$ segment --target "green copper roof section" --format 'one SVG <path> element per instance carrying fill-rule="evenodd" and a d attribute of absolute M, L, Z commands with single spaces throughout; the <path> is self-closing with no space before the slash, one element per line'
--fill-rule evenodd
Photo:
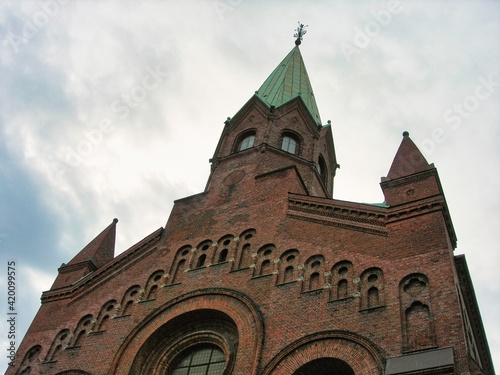
<path fill-rule="evenodd" d="M 321 120 L 310 81 L 298 46 L 296 45 L 265 81 L 256 93 L 259 98 L 268 105 L 278 107 L 297 97 L 301 97 L 307 108 L 317 124 L 321 125 Z"/>

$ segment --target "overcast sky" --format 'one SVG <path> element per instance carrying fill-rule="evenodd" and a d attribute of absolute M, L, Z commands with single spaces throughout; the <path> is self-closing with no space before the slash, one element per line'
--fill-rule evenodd
<path fill-rule="evenodd" d="M 499 230 L 500 188 L 500 1 L 275 1 L 237 0 L 163 1 L 2 1 L 0 8 L 0 299 L 0 370 L 6 366 L 6 264 L 11 258 L 17 261 L 18 319 L 17 334 L 23 337 L 39 306 L 41 292 L 49 289 L 62 262 L 67 262 L 117 216 L 118 220 L 116 255 L 166 223 L 173 200 L 203 191 L 209 172 L 209 164 L 226 118 L 237 113 L 294 45 L 293 33 L 298 21 L 309 25 L 301 48 L 323 122 L 332 121 L 337 158 L 341 166 L 335 179 L 334 198 L 367 203 L 383 202 L 379 178 L 386 176 L 405 129 L 438 170 L 458 238 L 457 254 L 466 254 L 496 368 L 500 370 L 500 284 L 497 279 L 500 262 Z"/>

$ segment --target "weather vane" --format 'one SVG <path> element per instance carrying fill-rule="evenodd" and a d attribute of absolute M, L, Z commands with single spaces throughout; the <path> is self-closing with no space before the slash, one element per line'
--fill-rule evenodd
<path fill-rule="evenodd" d="M 301 24 L 299 20 L 299 26 L 296 28 L 294 36 L 296 38 L 295 43 L 298 47 L 300 45 L 303 37 L 306 33 L 308 31 L 304 29 L 309 26 L 307 25 Z"/>

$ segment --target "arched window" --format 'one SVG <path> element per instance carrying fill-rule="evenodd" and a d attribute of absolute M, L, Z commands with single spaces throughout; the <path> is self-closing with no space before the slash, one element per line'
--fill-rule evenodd
<path fill-rule="evenodd" d="M 379 297 L 378 288 L 374 287 L 371 287 L 368 291 L 368 306 L 369 308 L 379 306 Z"/>
<path fill-rule="evenodd" d="M 71 337 L 69 329 L 65 329 L 61 331 L 60 331 L 53 341 L 45 359 L 45 361 L 55 361 L 59 352 L 64 348 L 65 348 L 70 345 L 69 344 Z"/>
<path fill-rule="evenodd" d="M 331 280 L 332 287 L 330 295 L 330 300 L 337 300 L 349 298 L 352 298 L 354 291 L 353 285 L 352 281 L 354 277 L 352 274 L 352 262 L 345 260 L 337 263 L 333 266 L 331 271 L 332 277 L 332 282 Z"/>
<path fill-rule="evenodd" d="M 35 365 L 38 361 L 38 358 L 42 349 L 40 345 L 35 345 L 37 346 L 32 347 L 25 355 L 23 360 L 19 368 L 23 370 L 18 373 L 20 375 L 25 374 L 25 375 L 33 373 L 31 371 L 31 365 Z"/>
<path fill-rule="evenodd" d="M 130 287 L 124 295 L 122 299 L 122 301 L 120 305 L 122 309 L 118 311 L 118 314 L 122 316 L 131 314 L 130 313 L 130 309 L 134 303 L 134 302 L 138 302 L 137 301 L 140 296 L 140 287 L 137 285 Z"/>
<path fill-rule="evenodd" d="M 309 288 L 309 290 L 315 290 L 320 288 L 321 287 L 320 280 L 320 276 L 318 272 L 315 272 L 310 275 Z"/>
<path fill-rule="evenodd" d="M 383 273 L 381 269 L 377 268 L 371 268 L 364 271 L 361 276 L 360 280 L 361 284 L 360 289 L 361 296 L 360 303 L 361 301 L 360 310 L 370 309 L 378 307 L 384 306 L 384 288 Z"/>
<path fill-rule="evenodd" d="M 293 281 L 294 269 L 294 267 L 293 266 L 289 266 L 285 268 L 283 279 L 283 283 L 284 283 L 288 282 Z"/>
<path fill-rule="evenodd" d="M 282 141 L 281 148 L 282 150 L 295 155 L 298 155 L 299 152 L 299 148 L 300 144 L 297 138 L 298 137 L 293 136 L 287 133 L 283 136 Z"/>
<path fill-rule="evenodd" d="M 196 268 L 200 268 L 200 267 L 204 266 L 206 258 L 206 254 L 201 254 L 198 258 L 196 266 Z"/>
<path fill-rule="evenodd" d="M 226 261 L 227 257 L 228 251 L 227 249 L 224 249 L 220 252 L 219 256 L 218 263 L 221 263 Z"/>
<path fill-rule="evenodd" d="M 180 283 L 184 277 L 185 271 L 189 269 L 188 261 L 193 250 L 190 246 L 185 246 L 178 250 L 176 257 L 171 267 L 170 271 L 171 277 L 170 284 Z"/>
<path fill-rule="evenodd" d="M 148 281 L 146 285 L 145 295 L 145 299 L 147 300 L 156 298 L 156 295 L 158 291 L 158 287 L 160 286 L 164 272 L 163 270 L 158 270 L 151 274 Z"/>
<path fill-rule="evenodd" d="M 83 317 L 78 324 L 73 334 L 74 342 L 73 340 L 72 346 L 81 346 L 82 341 L 87 333 L 90 331 L 93 318 L 93 316 L 89 314 Z"/>
<path fill-rule="evenodd" d="M 255 237 L 256 231 L 251 229 L 245 231 L 239 236 L 241 249 L 237 255 L 238 256 L 237 260 L 238 269 L 242 269 L 247 268 L 251 265 L 253 261 L 252 254 L 253 250 L 252 247 L 252 243 Z"/>
<path fill-rule="evenodd" d="M 297 281 L 298 276 L 298 272 L 299 252 L 297 249 L 292 249 L 284 252 L 280 257 L 279 268 L 278 279 L 278 283 L 285 283 L 293 281 Z"/>
<path fill-rule="evenodd" d="M 194 266 L 191 268 L 200 268 L 212 264 L 214 253 L 216 246 L 211 240 L 205 240 L 198 245 L 195 252 L 193 254 L 192 265 Z"/>
<path fill-rule="evenodd" d="M 191 347 L 186 350 L 179 356 L 179 360 L 174 364 L 173 369 L 168 375 L 191 375 L 195 374 L 212 375 L 222 375 L 225 367 L 225 356 L 222 350 L 214 345 L 205 344 Z"/>
<path fill-rule="evenodd" d="M 325 186 L 327 186 L 327 179 L 328 173 L 326 163 L 322 155 L 319 155 L 317 167 L 320 177 Z"/>
<path fill-rule="evenodd" d="M 425 349 L 436 345 L 436 339 L 431 311 L 431 295 L 429 287 L 429 281 L 426 275 L 416 273 L 407 276 L 400 282 L 400 300 L 403 325 L 403 351 L 409 351 Z"/>
<path fill-rule="evenodd" d="M 116 308 L 117 304 L 116 300 L 110 300 L 103 305 L 99 314 L 98 317 L 94 330 L 98 331 L 105 330 L 110 318 L 115 316 Z"/>
<path fill-rule="evenodd" d="M 253 147 L 255 139 L 255 132 L 247 132 L 241 136 L 238 142 L 237 149 L 237 151 L 242 151 Z"/>
<path fill-rule="evenodd" d="M 234 246 L 235 242 L 234 240 L 234 236 L 230 235 L 226 235 L 217 241 L 216 253 L 214 258 L 216 263 L 222 263 L 228 261 L 230 254 L 231 249 L 231 257 L 235 256 L 234 255 Z"/>
<path fill-rule="evenodd" d="M 324 262 L 325 260 L 322 255 L 314 255 L 309 258 L 305 263 L 304 268 L 304 275 L 303 292 L 315 290 L 322 288 L 325 284 Z"/>
<path fill-rule="evenodd" d="M 257 257 L 255 260 L 255 269 L 254 276 L 269 275 L 273 273 L 273 266 L 272 262 L 273 256 L 273 252 L 275 249 L 275 245 L 269 244 L 260 248 L 257 253 Z"/>
<path fill-rule="evenodd" d="M 343 279 L 339 281 L 337 285 L 337 298 L 339 299 L 343 299 L 348 297 L 348 284 L 347 280 Z"/>

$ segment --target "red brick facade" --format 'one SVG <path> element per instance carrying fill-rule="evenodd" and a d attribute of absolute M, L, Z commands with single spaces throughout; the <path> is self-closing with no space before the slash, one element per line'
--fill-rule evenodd
<path fill-rule="evenodd" d="M 227 120 L 212 162 L 212 170 L 205 192 L 176 201 L 167 224 L 114 259 L 108 259 L 110 245 L 114 240 L 116 220 L 67 265 L 62 267 L 53 288 L 42 295 L 42 305 L 18 351 L 16 363 L 5 374 L 170 374 L 184 356 L 197 348 L 214 348 L 223 355 L 223 374 L 367 374 L 425 373 L 446 374 L 493 374 L 491 360 L 464 260 L 453 257 L 456 239 L 436 169 L 425 160 L 406 133 L 387 178 L 381 184 L 387 204 L 369 205 L 331 199 L 336 163 L 331 126 L 317 126 L 300 96 L 278 107 L 269 107 L 254 95 L 233 119 Z M 282 137 L 290 136 L 298 143 L 296 155 L 282 150 Z M 248 135 L 255 136 L 251 147 L 239 151 L 239 143 Z"/>

